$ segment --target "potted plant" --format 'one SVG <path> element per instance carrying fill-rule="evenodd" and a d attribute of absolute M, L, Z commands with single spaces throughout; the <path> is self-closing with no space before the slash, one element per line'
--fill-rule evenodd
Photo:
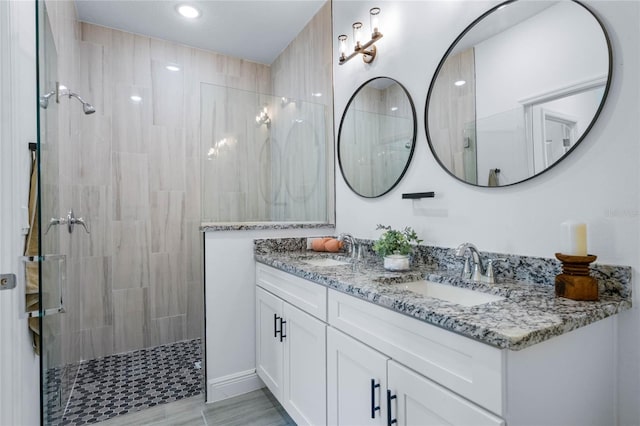
<path fill-rule="evenodd" d="M 380 237 L 373 245 L 373 250 L 384 259 L 384 268 L 391 271 L 403 271 L 408 270 L 410 266 L 409 255 L 412 253 L 414 245 L 418 244 L 424 240 L 419 239 L 415 231 L 410 227 L 406 227 L 402 230 L 395 230 L 388 226 L 378 224 L 376 230 L 385 230 Z"/>

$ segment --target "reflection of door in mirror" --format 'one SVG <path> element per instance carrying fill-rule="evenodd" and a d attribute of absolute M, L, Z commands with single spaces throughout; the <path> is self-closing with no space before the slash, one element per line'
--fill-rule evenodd
<path fill-rule="evenodd" d="M 598 81 L 586 83 L 586 89 L 575 93 L 575 87 L 571 87 L 564 90 L 558 90 L 533 104 L 525 106 L 527 125 L 531 130 L 527 137 L 530 138 L 529 144 L 533 147 L 533 165 L 534 173 L 540 173 L 561 159 L 575 144 L 578 138 L 585 130 L 592 118 L 604 94 L 605 86 L 605 80 L 598 79 Z M 561 129 L 569 134 L 566 138 L 559 134 L 553 135 Z M 568 139 L 564 143 L 561 139 Z"/>
<path fill-rule="evenodd" d="M 430 105 L 429 118 L 429 130 L 432 136 L 432 147 L 442 165 L 457 177 L 469 183 L 477 184 L 476 125 L 475 84 L 475 70 L 474 49 L 471 48 L 449 57 L 442 67 L 433 88 L 432 99 L 437 101 Z M 443 141 L 435 144 L 434 141 Z"/>
<path fill-rule="evenodd" d="M 551 113 L 548 114 L 544 113 L 544 146 L 545 166 L 548 167 L 562 157 L 570 148 L 575 141 L 574 136 L 575 132 L 576 122 L 572 121 L 564 120 L 555 116 Z"/>

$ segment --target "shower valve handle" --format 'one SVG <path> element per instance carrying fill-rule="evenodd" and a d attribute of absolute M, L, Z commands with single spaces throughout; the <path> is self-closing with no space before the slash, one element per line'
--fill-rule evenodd
<path fill-rule="evenodd" d="M 46 229 L 44 233 L 46 235 L 49 231 L 52 226 L 57 225 L 62 225 L 67 224 L 67 218 L 51 218 Z"/>
<path fill-rule="evenodd" d="M 87 234 L 91 234 L 86 223 L 82 217 L 75 217 L 73 210 L 68 211 L 67 220 L 67 224 L 69 233 L 73 233 L 73 228 L 75 224 L 82 225 L 85 230 Z"/>
<path fill-rule="evenodd" d="M 70 210 L 67 215 L 67 217 L 57 218 L 51 218 L 47 227 L 45 231 L 45 235 L 49 232 L 50 228 L 55 225 L 67 225 L 67 229 L 69 233 L 72 233 L 75 225 L 77 224 L 82 226 L 88 234 L 91 234 L 85 221 L 82 217 L 75 217 L 73 210 Z"/>

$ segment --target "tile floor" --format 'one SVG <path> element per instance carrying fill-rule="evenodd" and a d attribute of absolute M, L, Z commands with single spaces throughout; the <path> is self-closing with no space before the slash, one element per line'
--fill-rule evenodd
<path fill-rule="evenodd" d="M 291 419 L 273 396 L 267 389 L 263 388 L 249 393 L 211 404 L 205 404 L 203 395 L 188 398 L 111 419 L 93 426 L 235 426 L 296 426 L 295 422 Z"/>
<path fill-rule="evenodd" d="M 203 370 L 199 367 L 202 359 L 200 339 L 186 341 L 109 356 L 81 363 L 66 409 L 60 421 L 55 421 L 56 415 L 55 410 L 49 410 L 54 424 L 75 426 L 97 423 L 118 416 L 186 398 L 190 398 L 202 394 Z M 53 389 L 56 385 L 48 385 L 49 389 Z"/>

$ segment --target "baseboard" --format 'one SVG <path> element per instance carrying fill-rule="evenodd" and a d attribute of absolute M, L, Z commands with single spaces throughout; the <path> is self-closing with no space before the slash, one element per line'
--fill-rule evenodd
<path fill-rule="evenodd" d="M 256 373 L 256 369 L 253 369 L 239 372 L 229 375 L 208 380 L 207 385 L 208 390 L 207 397 L 207 403 L 219 401 L 256 390 L 265 386 Z"/>

